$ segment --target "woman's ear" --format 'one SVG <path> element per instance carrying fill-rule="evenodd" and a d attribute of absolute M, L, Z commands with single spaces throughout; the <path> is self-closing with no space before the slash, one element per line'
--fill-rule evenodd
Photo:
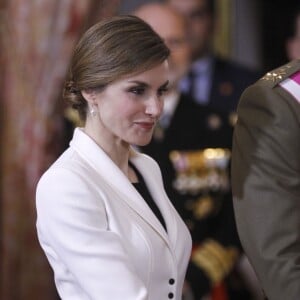
<path fill-rule="evenodd" d="M 96 95 L 95 91 L 91 89 L 86 89 L 88 90 L 82 90 L 81 93 L 84 99 L 90 104 L 95 104 Z"/>
<path fill-rule="evenodd" d="M 86 89 L 88 90 L 83 90 L 81 91 L 83 98 L 87 101 L 88 107 L 89 112 L 91 116 L 95 116 L 97 115 L 97 111 L 96 106 L 97 106 L 96 95 L 96 91 L 91 89 Z"/>

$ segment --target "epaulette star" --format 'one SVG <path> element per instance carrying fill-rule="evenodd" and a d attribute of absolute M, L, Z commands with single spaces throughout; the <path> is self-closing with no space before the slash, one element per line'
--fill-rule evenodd
<path fill-rule="evenodd" d="M 266 73 L 261 79 L 262 80 L 271 81 L 275 83 L 275 82 L 280 81 L 286 76 L 287 72 L 288 69 L 291 68 L 291 65 L 288 64 L 275 70 L 271 72 Z"/>

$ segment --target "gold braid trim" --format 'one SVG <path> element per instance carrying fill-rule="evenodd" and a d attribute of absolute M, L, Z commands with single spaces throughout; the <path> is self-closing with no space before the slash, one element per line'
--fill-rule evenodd
<path fill-rule="evenodd" d="M 225 247 L 220 244 L 214 240 L 210 239 L 207 240 L 192 253 L 192 261 L 199 267 L 204 271 L 211 281 L 212 285 L 215 285 L 222 281 L 227 274 L 231 271 L 238 257 L 239 251 L 234 247 Z"/>

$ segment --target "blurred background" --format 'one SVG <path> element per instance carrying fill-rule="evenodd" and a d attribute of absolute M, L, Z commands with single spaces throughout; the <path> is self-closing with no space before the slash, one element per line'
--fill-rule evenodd
<path fill-rule="evenodd" d="M 52 272 L 37 242 L 35 226 L 35 189 L 37 181 L 43 172 L 66 147 L 66 129 L 63 114 L 64 108 L 61 93 L 72 50 L 79 37 L 86 29 L 99 20 L 117 14 L 129 13 L 142 3 L 152 1 L 140 0 L 29 0 L 0 0 L 0 142 L 0 243 L 0 300 L 32 300 L 39 299 L 48 300 L 59 299 L 55 291 Z M 217 13 L 220 20 L 215 38 L 215 49 L 222 56 L 241 63 L 253 69 L 269 70 L 287 62 L 285 43 L 290 34 L 293 13 L 300 0 L 217 0 Z"/>

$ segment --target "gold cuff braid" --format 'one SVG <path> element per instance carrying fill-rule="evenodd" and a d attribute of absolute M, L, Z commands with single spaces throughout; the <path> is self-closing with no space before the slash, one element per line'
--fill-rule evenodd
<path fill-rule="evenodd" d="M 208 277 L 213 285 L 215 285 L 222 281 L 225 276 L 231 271 L 238 257 L 239 253 L 238 249 L 234 247 L 225 247 L 216 241 L 211 239 L 207 240 L 192 253 L 192 261 L 205 272 Z"/>

